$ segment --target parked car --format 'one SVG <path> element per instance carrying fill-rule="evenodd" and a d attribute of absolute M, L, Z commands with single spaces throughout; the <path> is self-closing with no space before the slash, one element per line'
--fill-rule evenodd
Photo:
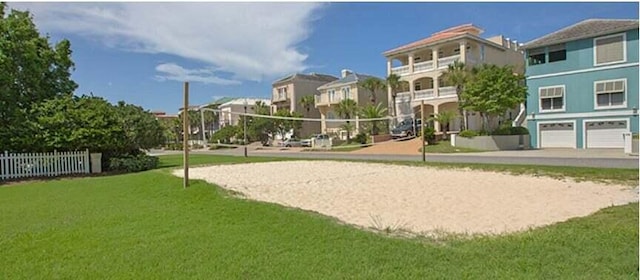
<path fill-rule="evenodd" d="M 301 141 L 301 145 L 304 147 L 311 147 L 312 145 L 312 139 L 321 140 L 328 140 L 329 138 L 330 137 L 326 134 L 313 134 L 310 138 L 306 139 L 304 139 Z"/>
<path fill-rule="evenodd" d="M 395 128 L 391 130 L 391 135 L 392 139 L 401 138 L 405 138 L 415 136 L 417 133 L 421 128 L 421 120 L 419 119 L 415 120 L 411 119 L 405 119 L 405 120 L 399 123 Z"/>
<path fill-rule="evenodd" d="M 299 139 L 292 137 L 293 138 L 289 138 L 279 144 L 282 146 L 285 147 L 302 147 L 302 143 Z"/>

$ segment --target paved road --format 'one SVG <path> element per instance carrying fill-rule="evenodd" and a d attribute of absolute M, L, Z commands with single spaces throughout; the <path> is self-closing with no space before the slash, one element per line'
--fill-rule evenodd
<path fill-rule="evenodd" d="M 535 165 L 560 166 L 590 167 L 605 168 L 638 168 L 639 164 L 638 157 L 629 156 L 627 157 L 608 158 L 600 157 L 589 157 L 582 154 L 578 154 L 556 153 L 560 156 L 553 156 L 553 152 L 538 155 L 525 153 L 520 156 L 514 152 L 501 154 L 497 153 L 489 154 L 485 153 L 463 154 L 426 154 L 426 162 L 467 163 L 483 163 L 506 164 Z M 331 152 L 297 152 L 270 150 L 266 151 L 262 150 L 248 150 L 248 156 L 280 157 L 310 159 L 340 159 L 363 160 L 402 161 L 422 161 L 422 155 L 373 155 L 355 154 Z M 212 154 L 242 156 L 244 151 L 241 147 L 237 149 L 229 149 L 210 151 L 193 151 L 192 154 Z M 179 154 L 179 151 L 155 151 L 151 153 L 155 155 L 164 154 Z"/>

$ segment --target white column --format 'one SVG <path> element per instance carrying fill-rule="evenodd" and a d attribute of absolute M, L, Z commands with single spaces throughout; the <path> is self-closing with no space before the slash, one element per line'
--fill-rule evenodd
<path fill-rule="evenodd" d="M 391 74 L 392 72 L 391 73 L 392 65 L 392 61 L 391 59 L 387 59 L 387 76 Z"/>
<path fill-rule="evenodd" d="M 355 116 L 355 120 L 356 124 L 355 125 L 355 129 L 357 133 L 360 133 L 360 127 L 359 120 L 359 116 Z"/>
<path fill-rule="evenodd" d="M 320 110 L 321 118 L 321 129 L 322 133 L 327 133 L 326 122 L 326 112 L 323 111 L 325 110 Z"/>
<path fill-rule="evenodd" d="M 438 121 L 434 121 L 434 126 L 435 132 L 440 132 L 440 125 Z M 434 111 L 434 116 L 438 116 L 437 115 L 439 112 L 439 104 L 435 104 L 433 105 Z"/>
<path fill-rule="evenodd" d="M 415 100 L 414 82 L 414 81 L 415 80 L 409 80 L 409 88 L 410 92 L 411 100 Z"/>
<path fill-rule="evenodd" d="M 438 97 L 439 95 L 439 79 L 437 75 L 434 79 L 433 77 L 433 84 L 434 92 L 434 96 Z"/>
<path fill-rule="evenodd" d="M 432 48 L 433 64 L 434 69 L 437 69 L 439 67 L 438 62 L 439 57 L 438 52 L 439 52 L 438 48 L 434 48 L 433 50 Z"/>
<path fill-rule="evenodd" d="M 460 62 L 466 63 L 466 46 L 467 42 L 463 40 L 459 44 L 460 49 L 460 53 L 461 59 L 460 57 Z"/>
<path fill-rule="evenodd" d="M 414 71 L 414 55 L 412 52 L 408 57 L 409 73 L 413 73 Z"/>

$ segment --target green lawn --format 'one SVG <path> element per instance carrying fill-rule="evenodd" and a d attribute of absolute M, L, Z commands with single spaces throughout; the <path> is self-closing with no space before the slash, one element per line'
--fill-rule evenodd
<path fill-rule="evenodd" d="M 166 168 L 141 173 L 100 177 L 32 182 L 0 187 L 0 279 L 142 279 L 463 279 L 556 279 L 560 278 L 597 279 L 638 279 L 638 204 L 607 208 L 593 215 L 522 233 L 499 237 L 484 237 L 468 240 L 454 238 L 443 241 L 398 238 L 360 230 L 344 225 L 324 216 L 271 204 L 244 200 L 230 196 L 222 189 L 200 181 L 193 181 L 189 189 L 182 189 L 181 178 L 172 177 Z M 266 158 L 243 158 L 192 154 L 191 164 L 248 162 L 274 160 Z M 163 167 L 181 166 L 181 156 L 168 156 L 161 159 Z"/>
<path fill-rule="evenodd" d="M 450 141 L 446 140 L 445 140 L 433 143 L 429 143 L 429 145 L 426 145 L 426 153 L 463 153 L 480 152 L 484 152 L 483 150 L 479 150 L 470 148 L 460 147 L 452 147 Z M 422 151 L 421 149 L 420 152 Z"/>

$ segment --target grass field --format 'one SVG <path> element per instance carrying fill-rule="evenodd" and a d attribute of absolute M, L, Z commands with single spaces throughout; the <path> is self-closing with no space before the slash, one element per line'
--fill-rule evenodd
<path fill-rule="evenodd" d="M 181 179 L 170 175 L 167 168 L 139 173 L 101 177 L 30 182 L 0 187 L 0 279 L 44 279 L 59 278 L 82 279 L 323 279 L 545 279 L 638 279 L 638 204 L 608 208 L 590 216 L 527 232 L 498 237 L 482 237 L 470 240 L 455 238 L 437 241 L 419 238 L 405 239 L 356 229 L 316 214 L 271 204 L 244 200 L 231 196 L 221 189 L 201 181 L 192 181 L 190 189 L 182 189 Z M 283 159 L 225 157 L 221 156 L 191 155 L 192 164 L 253 162 Z M 161 157 L 162 167 L 175 167 L 181 164 L 181 156 Z M 629 170 L 617 170 L 618 174 L 631 174 Z M 594 170 L 588 170 L 578 174 L 594 174 Z"/>

